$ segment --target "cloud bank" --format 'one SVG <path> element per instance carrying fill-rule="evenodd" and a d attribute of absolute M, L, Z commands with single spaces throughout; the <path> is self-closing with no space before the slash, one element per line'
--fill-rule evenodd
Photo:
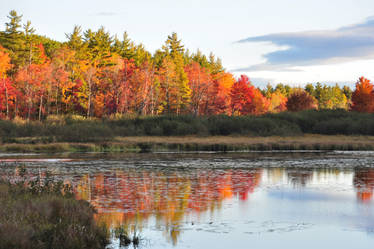
<path fill-rule="evenodd" d="M 357 24 L 340 28 L 335 30 L 297 32 L 289 33 L 278 33 L 261 36 L 250 37 L 236 42 L 238 43 L 259 42 L 269 42 L 275 45 L 283 47 L 284 49 L 279 50 L 265 54 L 266 63 L 251 66 L 247 68 L 241 68 L 233 71 L 295 71 L 293 67 L 326 64 L 331 64 L 357 60 L 374 58 L 374 18 L 369 18 L 363 23 Z"/>

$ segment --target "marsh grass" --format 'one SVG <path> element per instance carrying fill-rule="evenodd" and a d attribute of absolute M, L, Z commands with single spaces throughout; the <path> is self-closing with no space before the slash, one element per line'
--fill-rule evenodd
<path fill-rule="evenodd" d="M 209 136 L 205 137 L 191 136 L 143 136 L 121 137 L 115 137 L 112 142 L 86 143 L 61 143 L 39 144 L 22 144 L 18 143 L 10 144 L 4 144 L 0 147 L 0 151 L 13 152 L 140 152 L 142 153 L 164 151 L 214 151 L 219 152 L 242 151 L 298 150 L 370 150 L 374 150 L 374 136 L 358 136 L 305 134 L 301 136 L 291 136 L 287 137 L 277 136 L 260 137 L 244 136 Z"/>
<path fill-rule="evenodd" d="M 281 150 L 374 150 L 374 136 L 351 136 L 335 135 L 333 136 L 327 135 L 307 134 L 302 136 L 281 137 L 281 136 L 260 137 L 238 136 L 221 136 L 199 137 L 192 136 L 180 137 L 121 137 L 116 139 L 123 144 L 136 145 L 140 145 L 148 151 L 160 151 L 164 150 L 183 151 L 218 151 L 222 152 L 235 151 L 258 151 Z"/>
<path fill-rule="evenodd" d="M 311 110 L 299 112 L 284 112 L 276 114 L 268 114 L 260 116 L 230 116 L 224 115 L 206 116 L 115 116 L 99 119 L 89 119 L 79 116 L 51 116 L 42 122 L 36 121 L 22 122 L 18 119 L 0 121 L 0 136 L 3 143 L 27 143 L 76 142 L 84 143 L 91 142 L 103 142 L 112 141 L 114 137 L 133 136 L 233 136 L 237 135 L 244 136 L 298 136 L 304 134 L 347 135 L 374 135 L 374 114 L 351 112 L 343 110 Z"/>
<path fill-rule="evenodd" d="M 75 249 L 82 248 L 104 248 L 108 243 L 108 232 L 104 225 L 97 224 L 94 219 L 95 210 L 88 202 L 81 200 L 76 200 L 69 185 L 51 180 L 48 176 L 42 181 L 38 176 L 35 180 L 29 181 L 25 179 L 25 169 L 21 167 L 18 171 L 19 175 L 18 180 L 14 181 L 4 179 L 0 181 L 0 248 L 3 249 L 30 249 L 35 248 L 40 249 L 49 248 L 60 249 L 71 248 Z"/>
<path fill-rule="evenodd" d="M 97 152 L 116 151 L 146 152 L 163 150 L 184 151 L 223 151 L 258 150 L 374 150 L 373 141 L 370 136 L 374 136 L 374 114 L 350 112 L 343 110 L 310 110 L 299 112 L 284 112 L 276 114 L 268 114 L 260 116 L 228 116 L 224 115 L 210 116 L 146 116 L 116 115 L 101 119 L 87 118 L 80 116 L 51 116 L 42 122 L 36 121 L 24 122 L 20 119 L 12 120 L 0 120 L 0 136 L 2 144 L 0 150 L 5 151 L 28 152 L 92 151 Z M 365 137 L 370 137 L 367 142 Z"/>

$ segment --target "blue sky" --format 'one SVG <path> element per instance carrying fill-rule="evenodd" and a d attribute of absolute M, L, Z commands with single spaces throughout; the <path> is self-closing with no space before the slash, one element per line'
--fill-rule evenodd
<path fill-rule="evenodd" d="M 177 0 L 139 0 L 135 1 L 121 0 L 93 0 L 89 1 L 77 0 L 54 1 L 50 0 L 14 0 L 0 2 L 0 23 L 6 23 L 9 10 L 14 9 L 23 15 L 23 21 L 31 20 L 38 33 L 61 41 L 65 40 L 65 33 L 70 33 L 76 23 L 81 25 L 83 29 L 104 27 L 121 38 L 123 31 L 127 31 L 133 40 L 143 43 L 147 49 L 153 51 L 161 46 L 169 34 L 175 30 L 186 46 L 192 50 L 199 48 L 205 53 L 213 52 L 222 58 L 224 66 L 236 75 L 246 73 L 257 85 L 282 82 L 301 86 L 307 82 L 341 82 L 354 83 L 362 74 L 374 81 L 374 0 L 253 0 Z"/>

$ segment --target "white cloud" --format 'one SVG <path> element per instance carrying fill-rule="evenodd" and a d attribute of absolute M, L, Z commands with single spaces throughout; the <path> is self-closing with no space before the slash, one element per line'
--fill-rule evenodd
<path fill-rule="evenodd" d="M 289 33 L 280 33 L 251 37 L 238 41 L 238 43 L 261 42 L 269 42 L 282 48 L 278 50 L 266 53 L 264 57 L 266 61 L 263 63 L 237 69 L 232 71 L 244 72 L 263 71 L 277 71 L 294 72 L 300 70 L 296 68 L 302 66 L 334 64 L 374 58 L 374 18 L 368 18 L 365 22 L 340 28 L 335 30 L 297 32 Z"/>

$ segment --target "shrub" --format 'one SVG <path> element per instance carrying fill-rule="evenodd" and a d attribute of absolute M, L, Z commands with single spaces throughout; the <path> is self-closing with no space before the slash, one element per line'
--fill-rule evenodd
<path fill-rule="evenodd" d="M 39 180 L 31 182 L 26 182 L 23 180 L 17 183 L 11 183 L 7 181 L 0 181 L 0 249 L 9 249 L 13 248 L 22 249 L 43 249 L 52 248 L 56 249 L 87 248 L 104 248 L 108 243 L 108 232 L 104 225 L 100 225 L 95 222 L 94 217 L 95 210 L 88 202 L 81 200 L 75 200 L 70 188 L 66 185 L 46 179 L 42 184 Z"/>
<path fill-rule="evenodd" d="M 294 112 L 305 110 L 314 109 L 318 108 L 317 107 L 317 103 L 316 99 L 307 92 L 302 90 L 298 90 L 293 93 L 289 96 L 287 101 L 286 104 L 287 110 Z"/>
<path fill-rule="evenodd" d="M 205 116 L 172 116 L 126 117 L 115 119 L 74 119 L 66 117 L 65 122 L 61 121 L 61 117 L 48 119 L 43 122 L 32 121 L 22 124 L 17 124 L 11 121 L 0 120 L 0 134 L 2 142 L 16 142 L 23 143 L 30 140 L 23 137 L 32 137 L 34 142 L 42 141 L 63 142 L 103 142 L 111 140 L 116 136 L 174 136 L 197 135 L 201 136 L 214 135 L 240 135 L 263 136 L 279 135 L 283 136 L 298 135 L 305 133 L 355 135 L 374 135 L 374 114 L 368 113 L 350 112 L 341 109 L 339 110 L 306 110 L 298 112 L 286 112 L 256 116 L 251 115 L 245 116 L 229 116 L 225 115 Z"/>

